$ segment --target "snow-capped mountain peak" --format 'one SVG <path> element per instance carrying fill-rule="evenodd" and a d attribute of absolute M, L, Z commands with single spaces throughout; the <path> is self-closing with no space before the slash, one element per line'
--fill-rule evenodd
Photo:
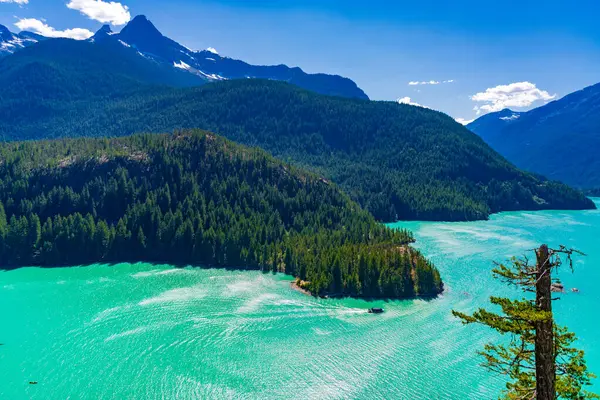
<path fill-rule="evenodd" d="M 205 50 L 194 51 L 174 41 L 163 35 L 157 29 L 145 16 L 137 16 L 125 26 L 119 34 L 111 36 L 120 40 L 132 46 L 145 57 L 160 62 L 168 64 L 175 68 L 182 69 L 211 81 L 227 79 L 239 79 L 256 78 L 286 81 L 299 86 L 325 94 L 368 99 L 365 93 L 361 90 L 349 79 L 334 75 L 318 74 L 308 74 L 296 66 L 291 68 L 285 65 L 269 66 L 259 66 L 251 65 L 242 61 L 221 56 L 214 47 L 209 47 Z"/>
<path fill-rule="evenodd" d="M 129 22 L 120 32 L 121 39 L 126 41 L 151 43 L 154 41 L 160 41 L 165 38 L 155 26 L 143 15 L 138 15 Z"/>
<path fill-rule="evenodd" d="M 285 81 L 323 94 L 346 97 L 368 99 L 365 93 L 351 80 L 337 75 L 317 74 L 308 74 L 298 67 L 289 67 L 285 65 L 267 66 L 252 65 L 243 61 L 221 56 L 214 47 L 209 47 L 205 50 L 199 51 L 194 51 L 163 35 L 147 17 L 140 15 L 134 18 L 118 33 L 114 33 L 108 25 L 103 25 L 89 41 L 97 44 L 108 40 L 133 49 L 144 58 L 169 67 L 183 70 L 209 81 L 255 78 Z M 0 27 L 0 55 L 7 55 L 25 46 L 45 38 L 29 32 L 22 32 L 17 35 L 12 34 L 6 27 Z"/>
<path fill-rule="evenodd" d="M 29 45 L 37 42 L 39 39 L 32 36 L 27 35 L 29 32 L 22 32 L 25 34 L 15 34 L 11 32 L 6 26 L 0 25 L 0 57 L 8 55 Z"/>
<path fill-rule="evenodd" d="M 109 25 L 103 25 L 90 39 L 90 41 L 95 41 L 104 39 L 115 34 Z"/>

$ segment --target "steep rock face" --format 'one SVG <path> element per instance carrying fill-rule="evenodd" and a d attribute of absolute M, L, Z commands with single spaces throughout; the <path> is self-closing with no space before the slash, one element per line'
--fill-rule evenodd
<path fill-rule="evenodd" d="M 285 81 L 322 94 L 353 98 L 368 99 L 367 95 L 350 79 L 335 75 L 319 74 L 308 74 L 298 67 L 291 68 L 285 65 L 269 66 L 258 66 L 219 55 L 214 49 L 199 51 L 193 51 L 165 36 L 144 16 L 137 16 L 125 26 L 119 34 L 106 36 L 132 46 L 145 55 L 158 61 L 163 62 L 197 75 L 209 81 L 232 79 L 239 79 L 256 78 Z"/>
<path fill-rule="evenodd" d="M 42 36 L 33 34 L 29 32 L 23 32 L 20 34 L 15 34 L 10 31 L 7 27 L 0 25 L 0 57 L 6 56 L 12 54 L 17 51 L 37 42 L 44 39 Z"/>
<path fill-rule="evenodd" d="M 10 40 L 13 38 L 13 34 L 8 30 L 8 28 L 2 25 L 0 25 L 0 39 L 2 42 Z"/>
<path fill-rule="evenodd" d="M 95 34 L 90 40 L 91 42 L 95 42 L 103 40 L 113 35 L 114 35 L 114 33 L 109 25 L 103 25 Z"/>
<path fill-rule="evenodd" d="M 515 113 L 509 110 L 504 110 L 500 113 L 488 114 L 469 124 L 468 128 L 480 136 L 497 151 L 521 168 L 582 188 L 600 187 L 600 110 L 600 83 L 568 95 L 561 99 L 525 113 Z M 509 117 L 516 114 L 516 118 Z"/>

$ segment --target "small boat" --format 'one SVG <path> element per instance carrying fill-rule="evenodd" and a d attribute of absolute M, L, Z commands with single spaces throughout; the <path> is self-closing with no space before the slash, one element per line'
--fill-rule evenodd
<path fill-rule="evenodd" d="M 580 292 L 578 288 L 573 288 L 571 289 L 573 293 L 579 293 Z"/>
<path fill-rule="evenodd" d="M 36 385 L 39 383 L 36 381 L 30 381 L 29 384 L 32 385 Z"/>
<path fill-rule="evenodd" d="M 384 312 L 384 309 L 382 308 L 370 308 L 368 311 L 368 313 L 375 314 L 379 314 Z"/>

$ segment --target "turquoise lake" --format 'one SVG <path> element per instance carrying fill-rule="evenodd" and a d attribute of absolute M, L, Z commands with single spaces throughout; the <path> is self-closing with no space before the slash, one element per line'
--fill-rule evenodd
<path fill-rule="evenodd" d="M 491 278 L 492 262 L 518 256 L 544 242 L 552 246 L 565 245 L 584 251 L 588 256 L 576 258 L 574 274 L 566 269 L 559 275 L 567 289 L 578 288 L 580 293 L 565 292 L 555 304 L 556 319 L 576 332 L 591 370 L 600 375 L 600 211 L 550 211 L 504 213 L 492 216 L 490 221 L 463 223 L 404 222 L 391 225 L 413 230 L 419 249 L 438 265 L 447 288 L 444 295 L 434 300 L 371 302 L 352 299 L 336 300 L 316 299 L 290 289 L 290 277 L 254 272 L 132 264 L 48 269 L 26 268 L 0 273 L 0 400 L 38 399 L 282 399 L 496 399 L 504 384 L 503 378 L 481 369 L 476 351 L 498 335 L 481 327 L 464 327 L 449 314 L 452 309 L 471 311 L 486 304 L 490 295 L 519 295 Z M 387 309 L 383 315 L 370 315 L 365 310 L 376 305 Z M 600 392 L 600 382 L 593 387 Z"/>

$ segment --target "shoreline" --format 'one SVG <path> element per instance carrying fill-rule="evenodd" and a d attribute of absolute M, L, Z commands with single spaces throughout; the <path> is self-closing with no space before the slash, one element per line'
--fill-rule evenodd
<path fill-rule="evenodd" d="M 411 297 L 400 297 L 396 298 L 382 297 L 367 297 L 347 295 L 333 295 L 331 298 L 329 295 L 319 296 L 315 295 L 310 291 L 299 286 L 297 281 L 295 280 L 290 283 L 290 288 L 294 291 L 296 291 L 304 295 L 309 296 L 314 298 L 329 299 L 355 299 L 362 300 L 367 302 L 378 301 L 403 301 L 421 299 L 427 301 L 434 300 L 445 294 L 447 290 L 444 284 L 442 291 L 435 295 L 419 295 Z"/>
<path fill-rule="evenodd" d="M 402 219 L 390 222 L 378 221 L 380 223 L 389 227 L 394 224 L 419 222 L 426 223 L 449 223 L 454 224 L 478 222 L 485 222 L 490 220 L 494 216 L 499 216 L 505 214 L 529 212 L 541 212 L 564 211 L 569 212 L 592 211 L 600 211 L 600 196 L 587 196 L 593 202 L 595 207 L 591 208 L 565 208 L 531 209 L 515 210 L 491 212 L 485 219 L 466 219 L 458 220 L 414 219 Z M 412 243 L 416 243 L 417 239 Z M 392 227 L 390 228 L 394 229 L 396 228 Z"/>
<path fill-rule="evenodd" d="M 311 292 L 307 290 L 302 288 L 298 285 L 296 279 L 295 281 L 291 282 L 290 286 L 292 289 L 293 290 L 301 293 L 308 296 L 315 297 Z"/>

